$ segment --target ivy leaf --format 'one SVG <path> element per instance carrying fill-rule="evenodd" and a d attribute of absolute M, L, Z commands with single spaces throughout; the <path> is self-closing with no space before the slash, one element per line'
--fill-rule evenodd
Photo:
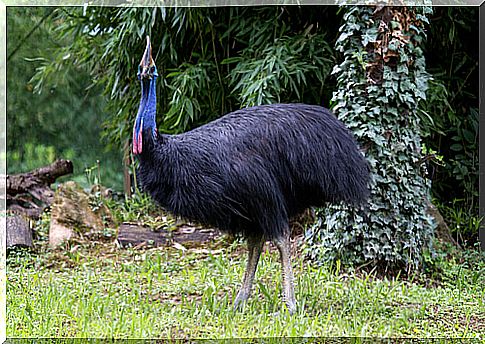
<path fill-rule="evenodd" d="M 383 75 L 383 79 L 386 80 L 391 80 L 393 79 L 392 72 L 391 68 L 387 66 L 384 67 Z"/>
<path fill-rule="evenodd" d="M 416 14 L 416 19 L 420 21 L 424 22 L 428 24 L 430 24 L 429 19 L 424 15 L 420 14 Z"/>
<path fill-rule="evenodd" d="M 367 46 L 369 42 L 374 43 L 378 40 L 377 39 L 378 34 L 377 29 L 369 29 L 371 30 L 367 30 L 362 36 L 362 43 L 365 48 Z"/>
<path fill-rule="evenodd" d="M 411 83 L 409 79 L 405 79 L 400 82 L 400 90 L 403 92 L 409 91 L 416 88 L 415 87 L 412 83 Z"/>
<path fill-rule="evenodd" d="M 394 39 L 391 40 L 388 45 L 388 49 L 392 51 L 397 51 L 400 45 L 400 44 L 399 40 L 398 40 L 394 38 Z"/>
<path fill-rule="evenodd" d="M 339 65 L 335 65 L 332 70 L 331 75 L 334 75 L 340 73 L 342 70 Z"/>
<path fill-rule="evenodd" d="M 451 150 L 456 151 L 461 151 L 463 148 L 461 144 L 455 143 L 456 144 L 452 144 L 450 147 Z"/>
<path fill-rule="evenodd" d="M 465 139 L 468 143 L 472 143 L 475 142 L 476 135 L 469 130 L 468 129 L 464 129 L 463 131 L 463 135 Z"/>
<path fill-rule="evenodd" d="M 407 75 L 408 73 L 408 68 L 406 64 L 399 64 L 397 68 L 397 73 L 402 73 Z M 402 60 L 401 62 L 403 62 Z"/>
<path fill-rule="evenodd" d="M 336 44 L 341 43 L 345 41 L 350 37 L 351 37 L 353 33 L 351 32 L 343 32 L 339 37 L 336 42 Z"/>

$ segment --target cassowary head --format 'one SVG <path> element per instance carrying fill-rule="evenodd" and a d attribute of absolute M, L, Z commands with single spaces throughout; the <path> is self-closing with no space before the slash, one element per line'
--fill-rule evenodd
<path fill-rule="evenodd" d="M 138 68 L 138 77 L 141 81 L 145 80 L 149 80 L 153 78 L 158 76 L 156 67 L 154 61 L 152 57 L 152 53 L 151 44 L 149 36 L 147 36 L 147 44 L 142 58 L 140 64 Z"/>
<path fill-rule="evenodd" d="M 137 76 L 141 83 L 141 100 L 133 131 L 133 154 L 141 154 L 143 147 L 143 134 L 148 131 L 149 134 L 156 135 L 156 125 L 155 121 L 156 109 L 156 78 L 159 76 L 152 56 L 152 52 L 150 39 L 147 35 L 147 42 L 145 50 L 139 66 Z"/>

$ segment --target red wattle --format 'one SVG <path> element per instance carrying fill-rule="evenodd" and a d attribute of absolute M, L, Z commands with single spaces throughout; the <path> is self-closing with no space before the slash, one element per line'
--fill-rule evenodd
<path fill-rule="evenodd" d="M 134 127 L 133 134 L 133 146 L 132 150 L 133 154 L 138 155 L 136 154 L 141 154 L 142 150 L 142 132 L 140 131 L 137 136 L 136 131 L 136 130 Z"/>
<path fill-rule="evenodd" d="M 141 154 L 142 152 L 142 130 L 140 130 L 138 134 L 137 145 L 138 143 L 138 154 Z"/>

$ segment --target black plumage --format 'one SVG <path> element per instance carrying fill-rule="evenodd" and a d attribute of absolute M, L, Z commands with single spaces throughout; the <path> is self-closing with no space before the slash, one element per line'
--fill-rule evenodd
<path fill-rule="evenodd" d="M 210 123 L 180 135 L 143 135 L 150 138 L 143 142 L 145 148 L 139 157 L 140 165 L 137 176 L 142 186 L 160 205 L 177 215 L 247 237 L 262 232 L 268 240 L 284 233 L 288 225 L 288 219 L 309 207 L 339 202 L 360 203 L 367 198 L 368 167 L 350 132 L 324 107 L 301 104 L 274 104 L 243 109 L 228 114 Z"/>
<path fill-rule="evenodd" d="M 151 57 L 151 49 L 149 39 L 139 74 L 142 84 L 142 99 L 134 130 L 134 152 L 140 160 L 136 178 L 146 192 L 163 207 L 176 215 L 243 236 L 248 240 L 250 253 L 243 286 L 236 299 L 236 305 L 246 300 L 249 295 L 262 245 L 266 239 L 273 241 L 281 252 L 286 302 L 290 311 L 295 311 L 291 266 L 289 262 L 289 219 L 309 207 L 341 202 L 361 205 L 368 197 L 369 168 L 351 133 L 336 117 L 323 107 L 303 104 L 277 104 L 252 107 L 232 112 L 210 123 L 179 135 L 164 135 L 157 132 L 155 122 L 155 94 L 156 68 Z"/>

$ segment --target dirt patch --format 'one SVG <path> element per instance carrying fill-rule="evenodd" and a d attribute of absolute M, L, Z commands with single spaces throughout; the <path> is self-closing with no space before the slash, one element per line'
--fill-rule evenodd
<path fill-rule="evenodd" d="M 483 330 L 485 327 L 485 313 L 479 310 L 470 314 L 466 314 L 463 310 L 458 309 L 455 307 L 446 307 L 439 305 L 432 305 L 428 311 L 428 319 L 431 319 L 442 326 L 445 329 L 454 330 L 457 328 L 468 328 L 469 330 L 476 331 Z M 472 305 L 468 305 L 472 307 Z"/>

